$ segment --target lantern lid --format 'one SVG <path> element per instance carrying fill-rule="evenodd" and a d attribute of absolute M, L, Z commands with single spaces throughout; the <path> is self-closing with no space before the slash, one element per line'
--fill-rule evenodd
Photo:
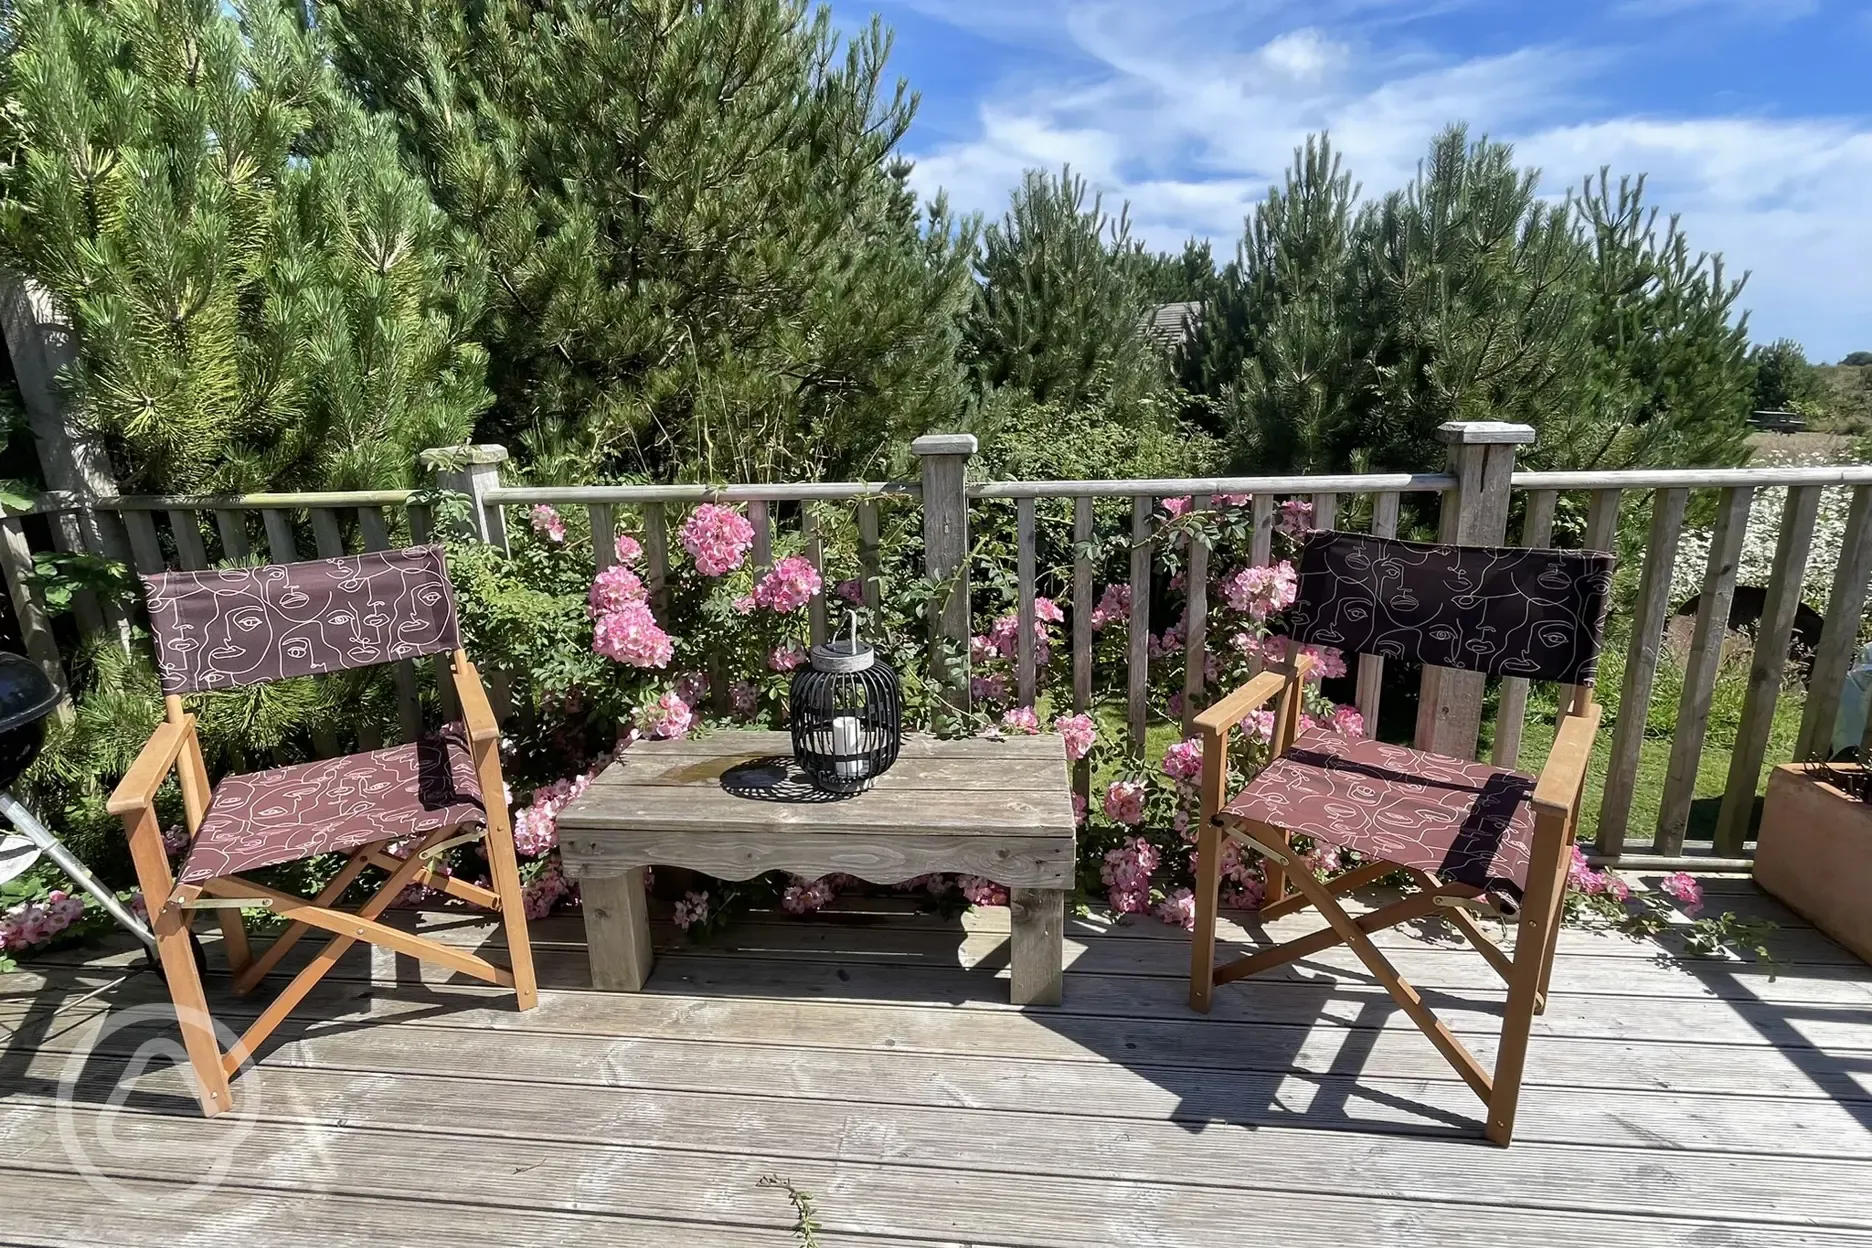
<path fill-rule="evenodd" d="M 809 659 L 812 670 L 838 674 L 853 674 L 869 670 L 876 661 L 875 652 L 869 644 L 852 638 L 840 638 L 811 648 Z"/>
<path fill-rule="evenodd" d="M 825 643 L 813 646 L 809 653 L 809 661 L 813 670 L 835 674 L 853 674 L 869 670 L 877 660 L 874 649 L 858 637 L 856 611 L 849 614 L 849 631 L 844 638 L 835 638 Z"/>

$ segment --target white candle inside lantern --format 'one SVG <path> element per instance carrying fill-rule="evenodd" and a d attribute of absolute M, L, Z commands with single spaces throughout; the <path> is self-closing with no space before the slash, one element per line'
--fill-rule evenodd
<path fill-rule="evenodd" d="M 842 779 L 861 779 L 867 774 L 868 768 L 863 760 L 842 756 L 859 754 L 864 749 L 864 735 L 862 721 L 857 716 L 837 716 L 832 721 L 832 751 L 838 758 L 836 764 L 837 775 Z"/>

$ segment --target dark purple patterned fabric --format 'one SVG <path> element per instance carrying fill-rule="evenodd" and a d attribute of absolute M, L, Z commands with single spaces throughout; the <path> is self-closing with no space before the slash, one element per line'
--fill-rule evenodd
<path fill-rule="evenodd" d="M 162 688 L 167 695 L 228 688 L 290 677 L 357 668 L 453 650 L 460 646 L 458 623 L 441 547 L 434 545 L 256 568 L 165 573 L 144 578 Z"/>
<path fill-rule="evenodd" d="M 1250 819 L 1401 866 L 1423 869 L 1443 879 L 1517 901 L 1525 884 L 1534 823 L 1530 802 L 1535 779 L 1491 766 L 1368 740 L 1352 741 L 1332 731 L 1308 731 L 1257 776 L 1223 809 L 1222 816 Z"/>
<path fill-rule="evenodd" d="M 382 750 L 229 777 L 216 784 L 209 809 L 178 874 L 179 882 L 193 883 L 369 844 L 484 821 L 480 787 L 463 729 L 452 724 L 436 736 Z"/>
<path fill-rule="evenodd" d="M 1498 675 L 1590 685 L 1595 677 L 1615 558 L 1604 552 L 1435 545 L 1335 531 L 1309 534 L 1301 557 L 1296 600 L 1287 617 L 1289 633 L 1300 642 Z"/>

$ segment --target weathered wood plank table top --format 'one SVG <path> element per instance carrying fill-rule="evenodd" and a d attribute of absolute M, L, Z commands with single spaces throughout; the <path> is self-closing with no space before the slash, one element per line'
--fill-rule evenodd
<path fill-rule="evenodd" d="M 1053 735 L 943 740 L 916 734 L 906 738 L 896 765 L 864 793 L 838 797 L 813 790 L 792 760 L 790 737 L 783 732 L 735 731 L 633 744 L 558 819 L 563 868 L 581 887 L 594 987 L 626 991 L 640 990 L 653 964 L 643 875 L 645 866 L 683 867 L 734 880 L 780 869 L 809 878 L 840 872 L 876 883 L 893 883 L 933 871 L 980 875 L 1010 888 L 1012 1000 L 1019 1005 L 1060 1002 L 1064 900 L 1075 879 L 1075 829 L 1063 741 Z"/>

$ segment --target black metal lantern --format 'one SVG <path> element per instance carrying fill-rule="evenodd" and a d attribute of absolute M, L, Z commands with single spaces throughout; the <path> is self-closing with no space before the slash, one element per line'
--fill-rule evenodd
<path fill-rule="evenodd" d="M 849 637 L 811 648 L 808 665 L 795 672 L 789 691 L 789 716 L 795 760 L 817 789 L 835 793 L 855 793 L 866 789 L 897 761 L 902 735 L 902 694 L 898 674 L 858 637 L 854 613 Z"/>

